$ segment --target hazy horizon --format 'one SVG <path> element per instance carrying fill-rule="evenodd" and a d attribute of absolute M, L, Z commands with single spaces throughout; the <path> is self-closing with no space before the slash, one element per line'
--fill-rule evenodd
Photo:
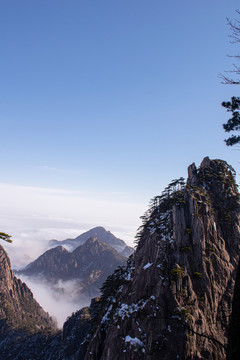
<path fill-rule="evenodd" d="M 53 239 L 62 240 L 69 238 L 73 238 L 97 226 L 101 226 L 109 230 L 116 236 L 124 240 L 128 245 L 133 246 L 137 229 L 141 223 L 140 217 L 146 209 L 145 204 L 138 202 L 126 202 L 118 198 L 115 202 L 109 195 L 104 198 L 92 198 L 84 194 L 77 192 L 54 189 L 49 189 L 8 185 L 0 184 L 0 196 L 2 200 L 0 206 L 2 229 L 12 237 L 13 242 L 10 244 L 5 243 L 1 244 L 7 249 L 14 268 L 18 268 L 24 266 L 35 259 L 48 248 L 48 242 Z M 14 203 L 9 203 L 8 198 L 14 197 Z"/>

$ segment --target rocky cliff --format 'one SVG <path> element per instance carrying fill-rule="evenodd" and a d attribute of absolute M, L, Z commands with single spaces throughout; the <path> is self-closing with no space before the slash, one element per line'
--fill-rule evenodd
<path fill-rule="evenodd" d="M 118 271 L 105 282 L 99 308 L 97 323 L 84 360 L 140 360 L 201 359 L 218 360 L 225 359 L 228 324 L 232 301 L 240 238 L 239 227 L 239 196 L 235 182 L 233 169 L 223 161 L 205 158 L 198 170 L 194 164 L 189 167 L 189 177 L 185 186 L 182 179 L 174 181 L 168 186 L 162 196 L 154 197 L 150 210 L 144 215 L 144 223 L 139 232 L 136 254 L 129 261 L 127 270 Z"/>
<path fill-rule="evenodd" d="M 40 306 L 35 300 L 32 293 L 25 283 L 15 277 L 12 271 L 10 261 L 5 251 L 1 245 L 0 248 L 0 333 L 4 333 L 8 329 L 14 328 L 15 329 L 23 329 L 32 332 L 36 332 L 40 330 L 46 330 L 56 327 L 53 321 L 50 317 Z"/>
<path fill-rule="evenodd" d="M 56 326 L 54 322 L 35 300 L 32 293 L 25 283 L 15 277 L 12 271 L 10 261 L 4 249 L 0 245 L 0 359 L 34 359 L 43 348 L 46 347 L 52 337 L 56 332 Z"/>
<path fill-rule="evenodd" d="M 232 305 L 232 311 L 230 319 L 230 322 L 228 334 L 228 340 L 227 355 L 226 359 L 229 360 L 239 360 L 240 354 L 240 262 L 239 262 L 237 274 L 235 284 L 234 291 L 234 295 Z"/>

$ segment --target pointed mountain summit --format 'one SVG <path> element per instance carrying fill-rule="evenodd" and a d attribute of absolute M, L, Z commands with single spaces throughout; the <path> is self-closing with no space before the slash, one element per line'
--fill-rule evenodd
<path fill-rule="evenodd" d="M 124 256 L 128 257 L 129 256 L 133 253 L 134 249 L 126 244 L 124 241 L 114 236 L 111 232 L 106 230 L 102 227 L 96 227 L 84 233 L 73 239 L 68 239 L 61 241 L 56 240 L 52 240 L 48 243 L 50 247 L 60 246 L 58 245 L 64 246 L 71 251 L 75 249 L 80 245 L 84 244 L 89 238 L 97 238 L 101 241 L 107 244 L 108 244 L 121 254 Z"/>
<path fill-rule="evenodd" d="M 69 278 L 69 269 L 74 268 L 73 260 L 69 251 L 62 246 L 58 246 L 45 252 L 35 260 L 27 265 L 26 267 L 21 270 L 15 272 L 19 274 L 24 274 L 29 276 L 40 275 L 48 279 L 65 279 Z"/>

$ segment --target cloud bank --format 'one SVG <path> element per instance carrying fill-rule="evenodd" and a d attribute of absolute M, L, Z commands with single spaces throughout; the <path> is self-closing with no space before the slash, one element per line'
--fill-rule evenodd
<path fill-rule="evenodd" d="M 41 253 L 47 249 L 49 240 L 54 239 L 62 240 L 71 237 L 75 237 L 88 230 L 96 226 L 102 226 L 109 230 L 116 236 L 120 237 L 130 245 L 133 245 L 134 237 L 137 229 L 140 224 L 139 217 L 142 215 L 146 208 L 145 204 L 120 201 L 121 195 L 105 194 L 103 199 L 85 195 L 81 192 L 53 189 L 0 184 L 0 196 L 1 200 L 0 205 L 1 231 L 5 232 L 12 235 L 13 243 L 9 245 L 4 243 L 4 247 L 6 247 L 14 267 L 18 267 L 23 266 L 38 257 Z M 117 200 L 113 200 L 114 195 Z"/>
<path fill-rule="evenodd" d="M 55 284 L 51 285 L 43 280 L 45 279 L 32 279 L 28 276 L 20 275 L 19 277 L 22 281 L 26 283 L 33 293 L 34 297 L 43 308 L 46 311 L 54 318 L 57 322 L 58 327 L 61 328 L 63 324 L 66 320 L 72 313 L 90 304 L 90 297 L 82 296 L 80 301 L 75 301 L 76 296 L 79 291 L 79 285 L 78 281 L 59 281 Z"/>
<path fill-rule="evenodd" d="M 116 193 L 106 194 L 101 198 L 74 191 L 10 185 L 6 184 L 0 184 L 0 217 L 1 221 L 0 230 L 12 235 L 13 244 L 1 242 L 11 259 L 13 268 L 17 269 L 22 267 L 34 260 L 48 248 L 48 242 L 52 239 L 63 240 L 67 238 L 73 238 L 96 226 L 102 226 L 109 230 L 116 236 L 122 239 L 132 246 L 134 241 L 135 233 L 141 222 L 139 218 L 145 211 L 147 205 L 140 203 L 127 202 L 123 200 L 123 194 Z M 22 276 L 21 278 L 31 289 L 35 298 L 50 315 L 55 317 L 60 328 L 68 316 L 73 312 L 90 303 L 90 298 L 81 297 L 79 301 L 74 300 L 74 293 L 79 290 L 80 285 L 75 282 L 59 282 L 53 287 L 39 279 L 38 281 Z"/>

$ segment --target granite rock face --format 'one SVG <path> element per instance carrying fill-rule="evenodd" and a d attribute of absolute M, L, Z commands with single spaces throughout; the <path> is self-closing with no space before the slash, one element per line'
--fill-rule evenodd
<path fill-rule="evenodd" d="M 144 217 L 144 223 L 139 232 L 139 241 L 135 254 L 129 261 L 127 270 L 117 273 L 105 285 L 99 319 L 84 359 L 89 360 L 137 360 L 142 359 L 149 360 L 195 359 L 225 360 L 229 316 L 231 309 L 238 257 L 240 236 L 239 227 L 239 196 L 235 182 L 233 169 L 223 161 L 205 158 L 198 170 L 194 164 L 189 167 L 189 176 L 186 187 L 180 180 L 173 181 L 161 196 L 154 198 L 150 209 Z"/>
<path fill-rule="evenodd" d="M 233 301 L 232 306 L 232 311 L 230 321 L 228 336 L 227 358 L 227 360 L 238 360 L 240 355 L 240 264 L 239 262 L 238 269 L 235 284 Z"/>

